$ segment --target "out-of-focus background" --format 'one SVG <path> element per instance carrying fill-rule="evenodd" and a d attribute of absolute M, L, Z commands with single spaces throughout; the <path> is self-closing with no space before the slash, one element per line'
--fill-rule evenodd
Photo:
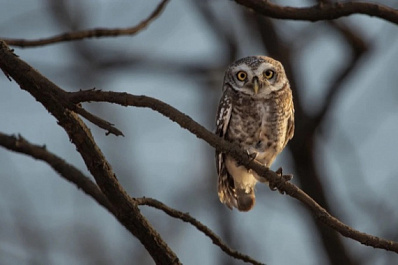
<path fill-rule="evenodd" d="M 296 136 L 274 164 L 273 169 L 283 166 L 285 172 L 294 174 L 293 181 L 343 222 L 361 231 L 392 240 L 398 240 L 398 175 L 398 26 L 391 23 L 363 15 L 355 15 L 334 21 L 310 22 L 271 19 L 259 16 L 234 2 L 225 0 L 201 1 L 172 0 L 161 15 L 145 30 L 134 36 L 67 42 L 35 48 L 16 48 L 14 52 L 66 91 L 93 88 L 151 96 L 171 104 L 212 131 L 225 68 L 231 62 L 243 56 L 262 54 L 274 57 L 284 64 L 294 92 L 296 108 Z M 267 264 L 398 264 L 397 254 L 361 245 L 357 242 L 340 236 L 315 220 L 300 202 L 258 184 L 256 207 L 248 213 L 232 212 L 218 201 L 216 189 L 216 173 L 213 148 L 159 114 L 147 109 L 127 108 L 105 103 L 92 103 L 84 105 L 93 113 L 113 123 L 124 132 L 125 137 L 106 136 L 104 131 L 89 123 L 95 138 L 127 192 L 134 197 L 153 197 L 176 209 L 189 213 L 214 231 L 233 248 Z M 74 186 L 58 176 L 50 167 L 29 157 L 0 149 L 0 264 L 152 264 L 153 260 L 139 242 L 104 209 Z M 159 2 L 154 0 L 116 1 L 68 0 L 0 0 L 0 37 L 32 39 L 42 38 L 65 32 L 99 27 L 116 28 L 136 25 L 150 14 Z M 30 95 L 2 76 L 0 80 L 0 132 L 20 135 L 33 143 L 46 145 L 47 149 L 89 174 L 81 158 L 53 117 Z M 144 206 L 142 211 L 184 264 L 243 264 L 226 255 L 206 237 L 190 225 Z M 306 5 L 316 3 L 307 1 L 277 1 L 281 5 Z M 380 1 L 389 6 L 398 8 L 396 1 Z"/>

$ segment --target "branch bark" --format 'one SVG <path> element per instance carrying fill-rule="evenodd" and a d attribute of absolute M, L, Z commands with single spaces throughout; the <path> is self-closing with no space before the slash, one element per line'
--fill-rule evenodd
<path fill-rule="evenodd" d="M 292 7 L 285 7 L 277 5 L 265 0 L 261 1 L 255 0 L 234 0 L 239 4 L 251 9 L 255 10 L 255 12 L 272 18 L 312 21 L 313 22 L 323 20 L 330 20 L 352 15 L 355 14 L 363 14 L 380 18 L 395 24 L 398 24 L 398 10 L 379 4 L 360 2 L 328 3 L 322 3 L 309 7 L 300 8 Z"/>
<path fill-rule="evenodd" d="M 139 205 L 145 205 L 161 210 L 170 216 L 179 219 L 192 225 L 202 232 L 211 239 L 214 244 L 220 247 L 222 251 L 223 251 L 231 257 L 242 260 L 242 261 L 258 265 L 262 264 L 248 256 L 242 254 L 237 251 L 230 248 L 212 231 L 207 227 L 188 214 L 171 208 L 159 201 L 154 199 L 145 197 L 146 198 L 135 198 Z"/>
<path fill-rule="evenodd" d="M 7 135 L 0 132 L 0 145 L 12 151 L 28 155 L 34 158 L 45 162 L 49 165 L 65 179 L 75 184 L 80 189 L 81 189 L 115 216 L 117 212 L 114 207 L 104 195 L 95 183 L 94 183 L 79 170 L 62 159 L 47 150 L 45 146 L 41 146 L 30 143 L 21 136 L 15 137 L 17 136 Z M 150 198 L 132 198 L 130 199 L 136 201 L 138 205 L 143 205 L 152 207 L 161 210 L 168 215 L 177 219 L 179 219 L 192 225 L 212 240 L 212 242 L 228 255 L 234 258 L 256 265 L 260 265 L 263 264 L 250 257 L 228 247 L 212 230 L 188 214 L 172 208 L 157 200 Z"/>
<path fill-rule="evenodd" d="M 139 211 L 137 203 L 129 197 L 124 189 L 119 183 L 110 165 L 95 142 L 90 131 L 77 114 L 70 110 L 65 108 L 68 100 L 64 97 L 66 93 L 26 63 L 18 58 L 8 47 L 2 40 L 0 43 L 0 68 L 20 85 L 21 89 L 26 90 L 38 101 L 58 120 L 58 124 L 65 130 L 71 141 L 77 148 L 90 172 L 95 179 L 98 185 L 107 198 L 115 208 L 116 212 L 115 216 L 131 233 L 137 237 L 147 250 L 157 264 L 181 264 L 176 255 L 167 245 Z"/>
<path fill-rule="evenodd" d="M 69 100 L 75 103 L 90 101 L 115 103 L 124 106 L 131 106 L 149 108 L 160 113 L 189 131 L 215 148 L 220 151 L 228 153 L 236 159 L 241 164 L 255 171 L 270 182 L 274 183 L 279 190 L 295 198 L 305 204 L 312 212 L 316 219 L 338 232 L 345 237 L 351 238 L 365 245 L 392 251 L 398 253 L 398 242 L 382 239 L 356 230 L 343 223 L 329 213 L 303 191 L 293 184 L 285 181 L 275 172 L 250 159 L 245 151 L 239 149 L 239 147 L 228 142 L 209 131 L 186 115 L 166 103 L 150 97 L 132 95 L 127 93 L 109 92 L 94 90 L 89 91 L 69 92 Z"/>

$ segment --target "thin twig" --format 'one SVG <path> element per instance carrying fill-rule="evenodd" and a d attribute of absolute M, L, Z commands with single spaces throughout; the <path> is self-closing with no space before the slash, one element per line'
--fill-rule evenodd
<path fill-rule="evenodd" d="M 114 127 L 114 125 L 107 121 L 94 115 L 87 111 L 83 108 L 79 106 L 77 106 L 72 110 L 74 111 L 82 116 L 92 123 L 103 129 L 107 130 L 107 131 L 106 135 L 113 134 L 117 136 L 124 136 L 122 132 L 118 129 Z"/>
<path fill-rule="evenodd" d="M 255 260 L 250 257 L 230 248 L 210 229 L 194 218 L 188 214 L 171 208 L 159 201 L 151 198 L 144 197 L 142 198 L 135 198 L 135 199 L 139 205 L 145 205 L 156 208 L 161 210 L 167 214 L 172 217 L 177 218 L 194 226 L 200 231 L 210 238 L 214 244 L 220 247 L 222 251 L 223 251 L 233 258 L 239 259 L 246 262 L 259 265 L 262 264 Z"/>
<path fill-rule="evenodd" d="M 373 3 L 357 2 L 348 1 L 350 2 L 325 3 L 319 4 L 309 7 L 300 8 L 290 7 L 285 7 L 274 4 L 269 1 L 247 0 L 235 0 L 237 3 L 254 10 L 258 13 L 272 18 L 283 19 L 300 20 L 311 21 L 330 20 L 352 15 L 355 14 L 361 14 L 378 17 L 395 24 L 398 24 L 398 10 L 382 5 Z"/>
<path fill-rule="evenodd" d="M 86 30 L 65 33 L 46 38 L 36 40 L 16 39 L 12 39 L 2 38 L 8 45 L 22 47 L 35 47 L 47 45 L 62 42 L 73 41 L 91 38 L 112 37 L 119 36 L 132 35 L 136 34 L 145 28 L 160 15 L 169 0 L 162 0 L 162 1 L 150 15 L 150 16 L 141 22 L 137 25 L 133 27 L 121 28 L 108 29 L 104 28 L 98 28 Z"/>

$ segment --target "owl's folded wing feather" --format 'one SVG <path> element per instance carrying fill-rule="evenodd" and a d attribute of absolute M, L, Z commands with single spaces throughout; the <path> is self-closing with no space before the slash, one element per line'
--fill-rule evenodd
<path fill-rule="evenodd" d="M 232 101 L 229 95 L 229 94 L 224 92 L 224 93 L 220 101 L 218 108 L 216 120 L 216 134 L 224 139 L 228 128 L 232 110 Z M 219 177 L 224 170 L 225 172 L 225 165 L 223 159 L 223 153 L 216 151 L 217 172 L 218 172 Z"/>
<path fill-rule="evenodd" d="M 285 137 L 285 141 L 283 146 L 285 147 L 288 142 L 288 141 L 292 139 L 294 135 L 295 126 L 294 121 L 294 110 L 293 110 L 288 120 L 287 127 L 286 135 Z"/>
<path fill-rule="evenodd" d="M 233 178 L 228 172 L 225 165 L 225 154 L 216 150 L 216 162 L 218 177 L 218 195 L 221 202 L 226 204 L 230 208 L 237 207 L 236 197 L 235 195 Z M 232 111 L 232 101 L 229 94 L 225 91 L 220 101 L 217 113 L 216 124 L 216 134 L 221 137 L 224 138 L 227 132 Z"/>

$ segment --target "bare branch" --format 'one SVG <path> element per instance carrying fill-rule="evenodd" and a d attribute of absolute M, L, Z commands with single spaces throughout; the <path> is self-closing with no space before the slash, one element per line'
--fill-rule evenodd
<path fill-rule="evenodd" d="M 262 264 L 248 256 L 240 253 L 239 252 L 228 247 L 214 232 L 194 218 L 188 214 L 171 208 L 159 201 L 151 198 L 143 197 L 145 198 L 135 198 L 135 199 L 139 205 L 146 205 L 161 210 L 167 214 L 172 217 L 177 218 L 194 226 L 200 231 L 210 238 L 214 244 L 220 247 L 222 251 L 223 251 L 230 256 L 234 258 L 239 259 L 246 262 L 259 265 Z"/>
<path fill-rule="evenodd" d="M 108 29 L 104 28 L 98 28 L 92 29 L 73 32 L 69 32 L 58 35 L 52 37 L 35 40 L 13 39 L 1 38 L 9 45 L 21 47 L 35 47 L 47 45 L 62 42 L 73 41 L 91 38 L 112 37 L 119 36 L 132 35 L 136 34 L 147 27 L 147 26 L 159 16 L 165 7 L 169 0 L 162 0 L 162 1 L 150 15 L 150 16 L 141 22 L 137 25 L 133 27 L 121 28 Z"/>
<path fill-rule="evenodd" d="M 378 17 L 395 24 L 398 24 L 398 12 L 397 10 L 383 5 L 371 3 L 359 2 L 329 3 L 322 3 L 309 7 L 300 8 L 290 7 L 283 7 L 272 3 L 268 1 L 248 0 L 235 0 L 237 3 L 247 7 L 262 15 L 273 18 L 282 19 L 303 20 L 315 22 L 315 21 L 336 19 L 342 17 L 349 16 L 355 14 L 361 14 Z"/>
<path fill-rule="evenodd" d="M 77 106 L 73 109 L 71 109 L 82 116 L 91 122 L 99 127 L 108 131 L 106 134 L 106 135 L 113 134 L 117 136 L 124 136 L 122 132 L 113 126 L 114 125 L 90 113 L 83 108 L 79 106 Z"/>
<path fill-rule="evenodd" d="M 117 212 L 113 206 L 104 195 L 95 183 L 94 183 L 79 170 L 62 159 L 47 150 L 45 146 L 41 146 L 30 143 L 21 136 L 15 137 L 17 136 L 7 135 L 0 132 L 0 145 L 12 151 L 25 154 L 30 156 L 33 158 L 41 160 L 48 164 L 65 179 L 75 184 L 78 188 L 83 190 L 88 195 L 95 199 L 98 203 L 115 215 Z M 219 246 L 226 254 L 237 259 L 257 265 L 262 264 L 248 256 L 240 253 L 230 248 L 210 229 L 197 220 L 186 213 L 183 213 L 168 206 L 152 198 L 138 198 L 134 199 L 140 205 L 147 205 L 161 210 L 170 216 L 191 224 L 211 239 L 215 245 Z"/>
<path fill-rule="evenodd" d="M 382 239 L 356 230 L 343 223 L 329 213 L 303 191 L 293 184 L 285 181 L 275 172 L 263 166 L 254 160 L 250 159 L 245 151 L 239 149 L 239 147 L 223 139 L 212 133 L 189 117 L 171 106 L 159 100 L 145 96 L 137 96 L 126 93 L 99 91 L 89 91 L 69 92 L 69 98 L 72 102 L 77 103 L 88 101 L 107 102 L 119 104 L 123 106 L 132 106 L 149 108 L 158 112 L 177 123 L 183 128 L 188 130 L 199 138 L 205 141 L 213 147 L 220 151 L 228 153 L 236 159 L 241 164 L 255 171 L 260 175 L 272 183 L 281 191 L 295 198 L 305 204 L 313 213 L 315 218 L 338 232 L 342 235 L 353 239 L 365 245 L 392 251 L 398 253 L 398 242 Z"/>
<path fill-rule="evenodd" d="M 157 264 L 181 264 L 176 255 L 168 246 L 161 237 L 140 212 L 136 202 L 130 198 L 118 181 L 117 178 L 110 165 L 95 142 L 90 131 L 77 114 L 72 111 L 65 108 L 66 103 L 65 92 L 26 63 L 18 58 L 8 47 L 2 40 L 0 43 L 0 67 L 14 79 L 19 84 L 22 89 L 27 91 L 38 101 L 58 120 L 58 124 L 64 129 L 80 154 L 89 170 L 95 179 L 98 185 L 107 198 L 115 208 L 116 212 L 115 216 L 133 235 L 139 239 Z"/>
<path fill-rule="evenodd" d="M 45 162 L 48 164 L 65 179 L 75 184 L 78 188 L 83 190 L 87 194 L 94 198 L 97 202 L 112 213 L 115 214 L 116 212 L 112 204 L 107 199 L 95 183 L 94 183 L 79 170 L 73 166 L 69 164 L 64 160 L 48 151 L 45 146 L 41 146 L 32 144 L 27 141 L 20 135 L 18 137 L 4 134 L 0 132 L 0 145 L 12 151 L 25 154 Z"/>

